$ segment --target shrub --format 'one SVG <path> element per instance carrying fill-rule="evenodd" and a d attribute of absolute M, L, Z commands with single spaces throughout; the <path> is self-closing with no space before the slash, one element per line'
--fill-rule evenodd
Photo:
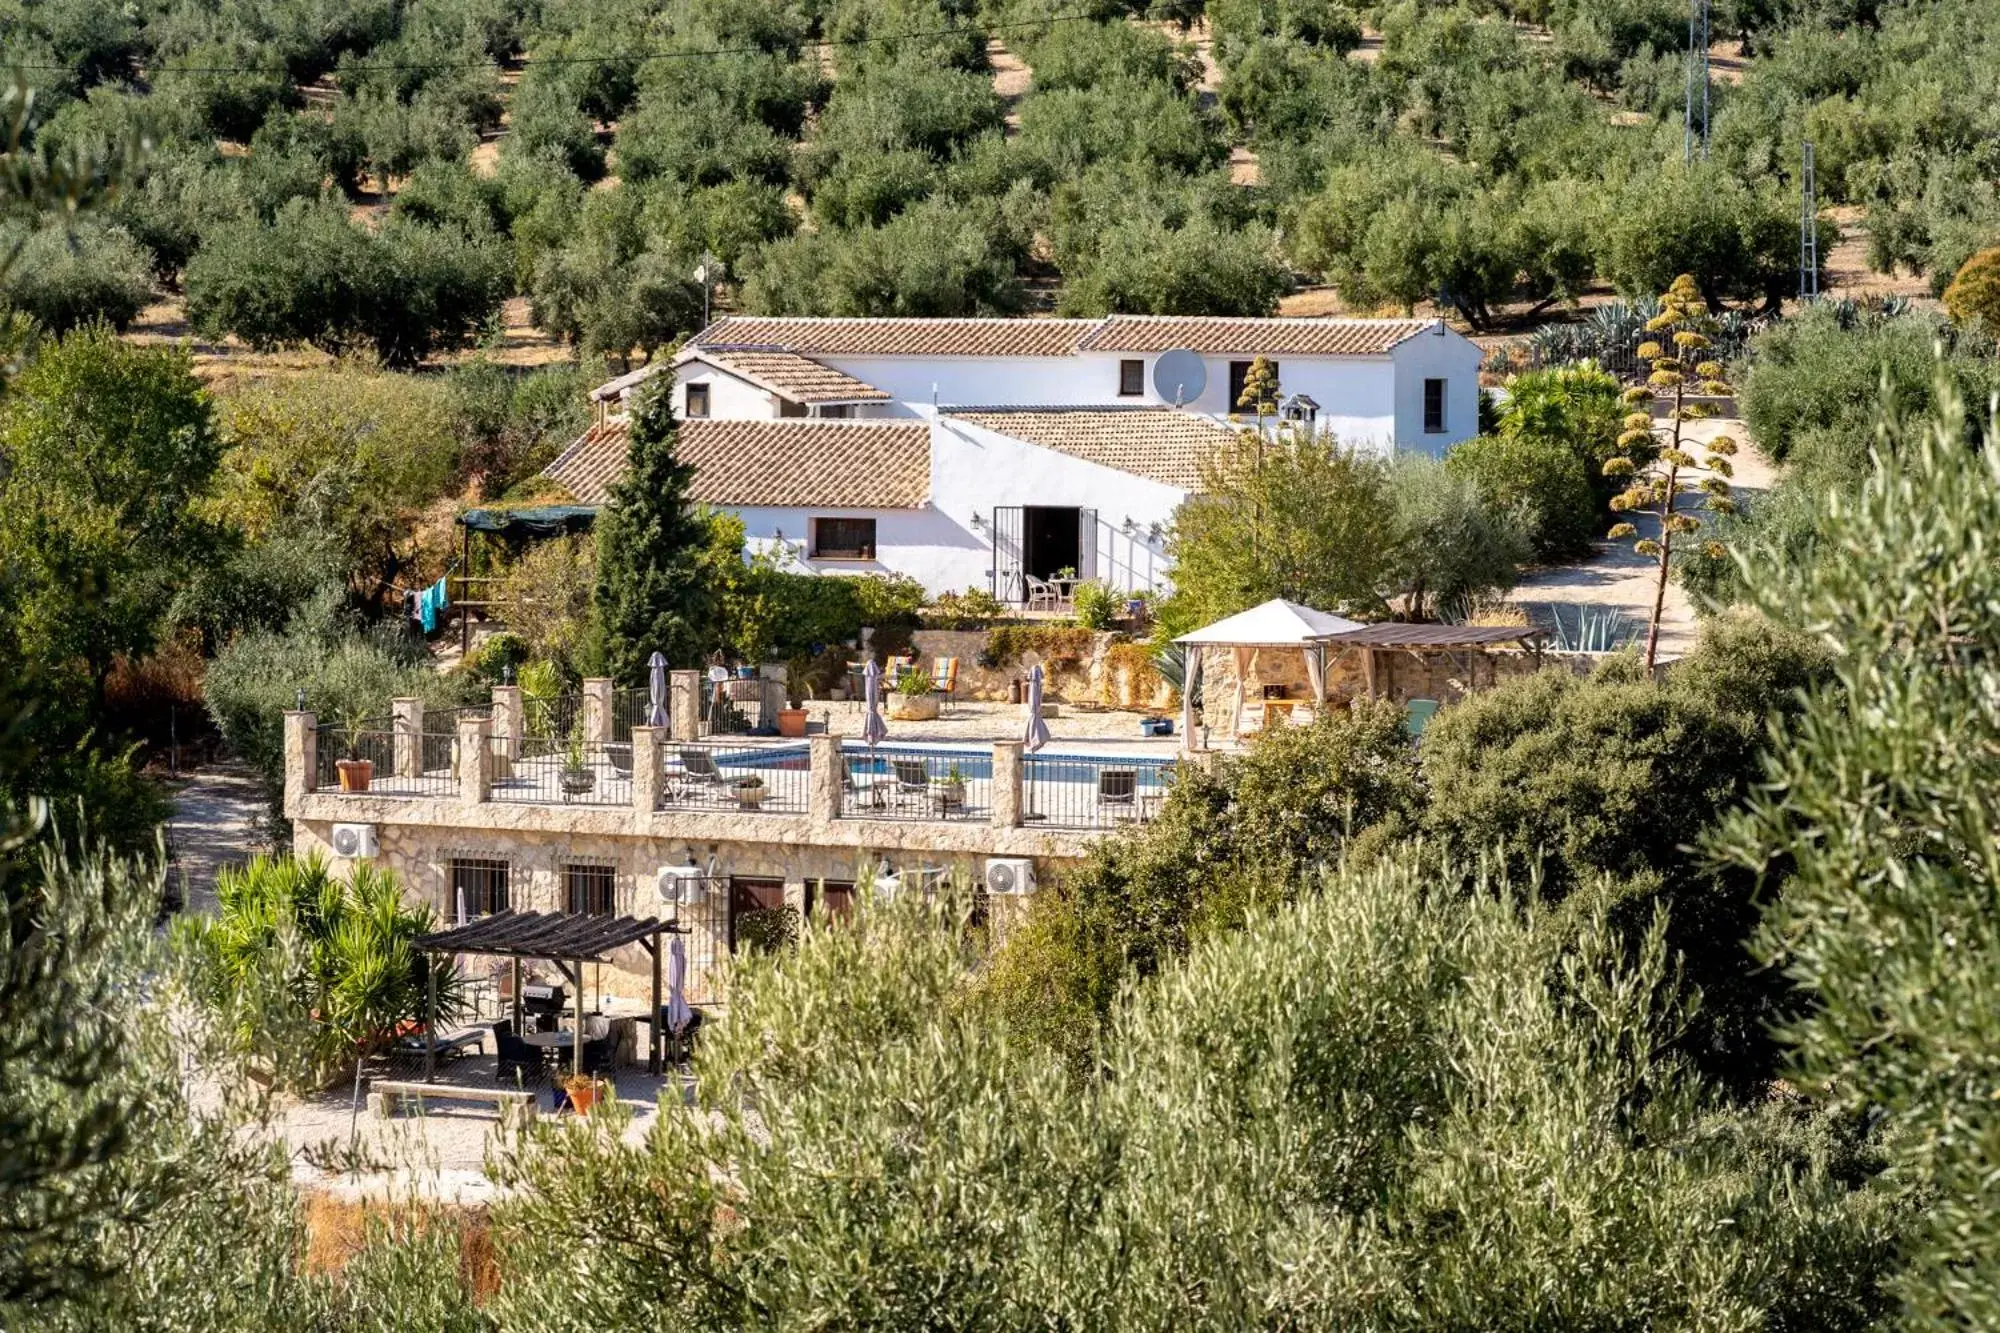
<path fill-rule="evenodd" d="M 71 228 L 45 225 L 25 235 L 11 229 L 0 229 L 0 254 L 21 246 L 0 282 L 0 303 L 29 315 L 47 330 L 63 332 L 99 318 L 122 332 L 154 296 L 150 255 L 122 228 L 88 220 Z"/>
<path fill-rule="evenodd" d="M 294 612 L 282 631 L 254 630 L 240 635 L 221 650 L 208 669 L 204 689 L 208 710 L 228 746 L 257 772 L 271 802 L 275 825 L 283 794 L 283 713 L 296 707 L 298 690 L 305 690 L 307 707 L 328 718 L 356 709 L 375 716 L 395 697 L 419 697 L 433 706 L 451 706 L 471 700 L 469 681 L 433 673 L 421 646 L 396 630 L 369 633 L 341 609 L 341 590 L 327 587 Z"/>
<path fill-rule="evenodd" d="M 1963 325 L 1980 324 L 1989 335 L 2000 335 L 2000 247 L 1982 251 L 1965 262 L 1943 293 L 1943 303 L 1955 321 Z"/>
<path fill-rule="evenodd" d="M 1065 872 L 1033 900 L 1028 916 L 1012 933 L 993 963 L 990 991 L 1009 1023 L 1081 1061 L 1128 976 L 1150 976 L 1177 960 L 1203 932 L 1241 923 L 1258 901 L 1291 897 L 1314 866 L 1334 861 L 1353 839 L 1376 827 L 1399 828 L 1415 809 L 1419 794 L 1402 709 L 1388 703 L 1349 711 L 1327 711 L 1311 726 L 1263 732 L 1242 759 L 1221 761 L 1213 774 L 1184 764 L 1152 825 L 1095 846 L 1084 865 Z"/>
<path fill-rule="evenodd" d="M 864 593 L 857 578 L 802 575 L 771 571 L 762 576 L 761 583 L 768 602 L 773 627 L 772 652 L 779 658 L 816 654 L 827 647 L 856 641 L 864 622 L 862 609 Z"/>
<path fill-rule="evenodd" d="M 318 853 L 304 859 L 259 857 L 242 868 L 226 868 L 216 877 L 217 915 L 184 918 L 180 930 L 199 963 L 201 988 L 244 1052 L 273 1072 L 281 1087 L 315 1089 L 332 1073 L 388 1043 L 403 1023 L 423 1021 L 434 968 L 439 1018 L 450 1023 L 463 1006 L 463 986 L 450 962 L 416 950 L 414 941 L 437 926 L 431 908 L 407 906 L 395 873 L 363 862 L 343 881 L 331 875 Z"/>
<path fill-rule="evenodd" d="M 1103 630 L 1109 627 L 1123 604 L 1109 586 L 1097 580 L 1088 580 L 1075 587 L 1072 600 L 1075 617 L 1079 625 L 1089 630 Z"/>
<path fill-rule="evenodd" d="M 1006 607 L 987 590 L 974 587 L 961 592 L 949 592 L 939 595 L 924 612 L 922 618 L 925 628 L 944 630 L 971 630 L 985 628 L 1006 613 Z"/>
<path fill-rule="evenodd" d="M 1093 631 L 1080 626 L 1034 625 L 998 625 L 990 629 L 981 659 L 981 666 L 1004 667 L 1031 651 L 1053 666 L 1076 666 L 1091 649 Z"/>
<path fill-rule="evenodd" d="M 1513 506 L 1494 506 L 1474 483 L 1425 455 L 1407 454 L 1397 460 L 1389 473 L 1398 534 L 1390 576 L 1393 587 L 1403 598 L 1406 616 L 1416 621 L 1512 587 L 1530 550 L 1521 512 Z"/>
<path fill-rule="evenodd" d="M 1560 442 L 1536 436 L 1483 436 L 1455 446 L 1444 458 L 1447 472 L 1472 482 L 1489 509 L 1519 513 L 1536 556 L 1544 560 L 1561 560 L 1586 554 L 1600 531 L 1601 504 L 1591 477 L 1577 451 Z"/>

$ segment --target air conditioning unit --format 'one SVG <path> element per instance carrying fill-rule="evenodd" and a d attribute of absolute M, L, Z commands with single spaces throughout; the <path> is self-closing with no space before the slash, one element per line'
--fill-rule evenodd
<path fill-rule="evenodd" d="M 1026 858 L 993 858 L 986 860 L 984 868 L 984 883 L 988 895 L 1025 895 L 1035 892 L 1036 884 L 1033 862 Z"/>
<path fill-rule="evenodd" d="M 690 865 L 661 867 L 658 878 L 659 897 L 663 903 L 684 906 L 700 905 L 706 898 L 706 879 L 700 867 Z"/>
<path fill-rule="evenodd" d="M 379 850 L 377 826 L 373 824 L 338 823 L 333 825 L 331 835 L 331 846 L 335 856 L 344 859 L 372 859 L 378 855 Z"/>

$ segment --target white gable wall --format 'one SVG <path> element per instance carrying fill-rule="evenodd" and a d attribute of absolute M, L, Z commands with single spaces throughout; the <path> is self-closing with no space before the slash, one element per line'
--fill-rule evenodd
<path fill-rule="evenodd" d="M 1395 439 L 1400 448 L 1440 454 L 1450 445 L 1473 437 L 1478 432 L 1479 369 L 1484 357 L 1477 345 L 1449 330 L 1442 336 L 1424 332 L 1397 345 L 1392 354 L 1396 366 Z M 1440 434 L 1424 433 L 1424 381 L 1428 378 L 1447 379 L 1446 430 Z"/>
<path fill-rule="evenodd" d="M 779 414 L 776 400 L 770 393 L 742 379 L 697 361 L 684 366 L 673 388 L 673 407 L 677 418 L 686 419 L 686 392 L 690 384 L 706 384 L 710 388 L 710 418 L 728 420 L 776 420 Z"/>
<path fill-rule="evenodd" d="M 932 506 L 977 541 L 976 554 L 959 547 L 936 555 L 935 575 L 948 589 L 990 588 L 993 568 L 991 526 L 995 507 L 1028 506 L 1093 508 L 1098 515 L 1096 576 L 1119 591 L 1165 587 L 1167 566 L 1163 540 L 1148 537 L 1148 529 L 1157 523 L 1163 534 L 1186 491 L 954 420 L 938 420 L 932 424 Z M 975 532 L 970 521 L 976 511 L 987 526 Z M 1133 535 L 1121 530 L 1127 517 L 1135 522 Z"/>
<path fill-rule="evenodd" d="M 1080 357 L 1000 358 L 941 357 L 841 357 L 816 355 L 812 358 L 887 392 L 895 402 L 882 414 L 905 417 L 926 415 L 934 400 L 944 406 L 1039 405 L 1116 402 L 1115 364 L 1109 384 L 1096 384 L 1099 374 Z"/>

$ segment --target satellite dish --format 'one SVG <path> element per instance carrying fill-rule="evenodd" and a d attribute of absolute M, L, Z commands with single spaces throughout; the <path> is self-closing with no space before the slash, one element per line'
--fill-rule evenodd
<path fill-rule="evenodd" d="M 1186 404 L 1197 400 L 1206 389 L 1206 365 L 1197 353 L 1186 349 L 1177 349 L 1162 353 L 1154 363 L 1153 380 L 1155 391 L 1162 400 L 1176 404 Z"/>

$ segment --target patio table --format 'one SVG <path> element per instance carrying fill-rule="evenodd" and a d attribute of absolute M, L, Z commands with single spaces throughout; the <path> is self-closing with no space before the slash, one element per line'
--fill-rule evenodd
<path fill-rule="evenodd" d="M 574 1034 L 568 1030 L 526 1033 L 521 1040 L 536 1047 L 567 1050 L 574 1045 Z"/>

